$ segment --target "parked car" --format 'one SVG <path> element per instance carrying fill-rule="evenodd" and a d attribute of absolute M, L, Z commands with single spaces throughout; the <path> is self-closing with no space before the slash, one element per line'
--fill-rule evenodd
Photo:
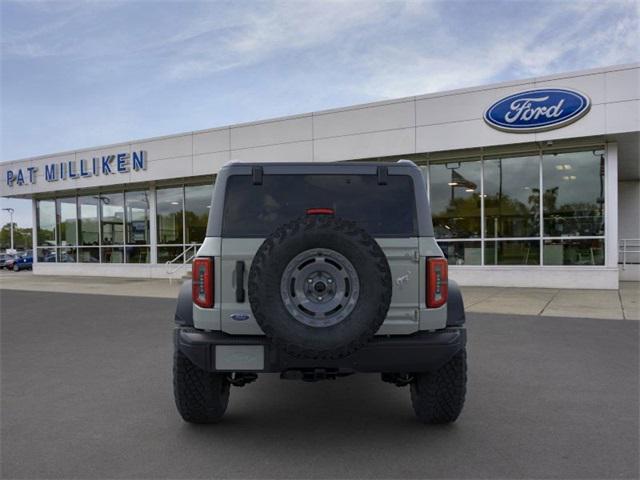
<path fill-rule="evenodd" d="M 10 254 L 6 254 L 2 253 L 4 254 L 0 254 L 0 269 L 4 269 L 7 268 L 7 263 L 13 264 L 13 262 L 14 256 Z"/>
<path fill-rule="evenodd" d="M 15 272 L 22 270 L 28 270 L 32 269 L 33 265 L 33 256 L 31 252 L 25 252 L 14 259 L 10 268 Z"/>

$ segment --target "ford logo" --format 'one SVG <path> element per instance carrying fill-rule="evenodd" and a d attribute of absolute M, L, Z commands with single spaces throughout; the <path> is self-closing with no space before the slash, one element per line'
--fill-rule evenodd
<path fill-rule="evenodd" d="M 484 119 L 491 127 L 508 132 L 522 132 L 527 133 L 559 128 L 577 120 L 587 113 L 591 104 L 590 99 L 585 95 L 577 91 L 568 89 L 535 89 L 518 93 L 504 98 L 491 105 L 484 114 Z"/>
<path fill-rule="evenodd" d="M 243 313 L 234 313 L 230 315 L 230 317 L 231 319 L 237 321 L 244 321 L 249 319 L 251 317 L 247 314 Z"/>

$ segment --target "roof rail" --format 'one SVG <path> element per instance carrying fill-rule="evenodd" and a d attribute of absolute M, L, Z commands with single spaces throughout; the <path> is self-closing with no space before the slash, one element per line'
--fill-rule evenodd
<path fill-rule="evenodd" d="M 405 164 L 417 167 L 417 164 L 411 160 L 407 159 L 400 159 L 396 162 L 400 164 Z"/>

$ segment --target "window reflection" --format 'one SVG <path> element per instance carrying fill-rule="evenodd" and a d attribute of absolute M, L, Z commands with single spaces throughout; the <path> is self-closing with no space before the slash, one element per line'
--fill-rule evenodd
<path fill-rule="evenodd" d="M 124 249 L 121 247 L 102 247 L 100 249 L 101 263 L 123 263 L 124 259 Z"/>
<path fill-rule="evenodd" d="M 540 249 L 539 240 L 510 241 L 498 240 L 487 240 L 485 243 L 485 265 L 540 265 Z"/>
<path fill-rule="evenodd" d="M 183 190 L 181 186 L 176 188 L 168 188 L 158 189 L 156 193 L 157 203 L 157 235 L 159 244 L 183 244 Z"/>
<path fill-rule="evenodd" d="M 37 244 L 44 246 L 54 246 L 56 243 L 56 206 L 54 200 L 39 200 L 37 203 Z"/>
<path fill-rule="evenodd" d="M 481 163 L 479 159 L 471 161 L 432 164 L 429 169 L 431 204 L 435 234 L 437 238 L 469 238 L 480 237 L 480 215 L 481 211 L 480 182 Z"/>
<path fill-rule="evenodd" d="M 450 265 L 481 265 L 481 242 L 477 241 L 467 241 L 461 242 L 451 241 L 446 241 L 438 243 Z"/>
<path fill-rule="evenodd" d="M 78 222 L 79 238 L 79 245 L 89 246 L 93 245 L 97 246 L 99 243 L 98 207 L 98 196 L 80 196 L 78 199 L 78 204 L 79 218 Z"/>
<path fill-rule="evenodd" d="M 150 243 L 149 232 L 149 197 L 148 199 L 149 192 L 145 191 L 129 191 L 125 193 L 126 241 L 127 245 L 146 245 Z"/>
<path fill-rule="evenodd" d="M 72 263 L 76 262 L 76 249 L 67 247 L 59 247 L 57 252 L 58 254 L 57 261 L 63 263 Z"/>
<path fill-rule="evenodd" d="M 78 249 L 78 261 L 82 263 L 96 263 L 100 261 L 99 248 L 95 247 L 85 247 Z"/>
<path fill-rule="evenodd" d="M 124 195 L 121 193 L 114 193 L 110 194 L 105 194 L 100 196 L 101 214 L 101 233 L 103 245 L 122 245 L 124 242 Z"/>
<path fill-rule="evenodd" d="M 174 259 L 178 256 L 184 251 L 182 246 L 176 246 L 164 247 L 160 246 L 157 250 L 157 259 L 158 263 L 165 263 Z"/>
<path fill-rule="evenodd" d="M 126 254 L 126 263 L 150 263 L 150 248 L 148 247 L 127 246 L 125 254 Z"/>
<path fill-rule="evenodd" d="M 46 247 L 44 248 L 37 248 L 37 261 L 43 263 L 47 263 L 56 262 L 56 252 L 55 248 Z"/>
<path fill-rule="evenodd" d="M 555 240 L 544 240 L 544 255 L 543 257 L 544 265 L 604 265 L 604 239 L 557 239 Z"/>
<path fill-rule="evenodd" d="M 195 186 L 185 186 L 185 243 L 198 243 L 203 241 L 206 235 L 206 230 L 211 202 L 213 188 L 210 184 Z"/>
<path fill-rule="evenodd" d="M 58 245 L 62 246 L 75 245 L 77 244 L 77 237 L 76 233 L 77 215 L 76 200 L 75 196 L 70 198 L 65 198 L 57 199 L 58 223 Z"/>
<path fill-rule="evenodd" d="M 526 237 L 539 236 L 540 226 L 539 179 L 539 155 L 519 157 L 486 159 L 484 165 L 484 189 L 485 233 L 486 237 Z"/>
<path fill-rule="evenodd" d="M 593 236 L 604 235 L 604 155 L 601 151 L 587 152 L 549 153 L 543 156 L 543 180 L 544 236 Z"/>

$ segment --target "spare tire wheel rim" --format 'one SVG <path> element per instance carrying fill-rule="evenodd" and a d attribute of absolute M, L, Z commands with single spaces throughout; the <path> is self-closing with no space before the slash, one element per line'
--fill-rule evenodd
<path fill-rule="evenodd" d="M 283 302 L 287 310 L 295 319 L 304 324 L 313 327 L 328 327 L 343 321 L 355 308 L 359 296 L 360 286 L 357 272 L 350 261 L 343 255 L 331 249 L 315 248 L 302 252 L 294 257 L 288 264 L 283 272 L 280 289 Z"/>

